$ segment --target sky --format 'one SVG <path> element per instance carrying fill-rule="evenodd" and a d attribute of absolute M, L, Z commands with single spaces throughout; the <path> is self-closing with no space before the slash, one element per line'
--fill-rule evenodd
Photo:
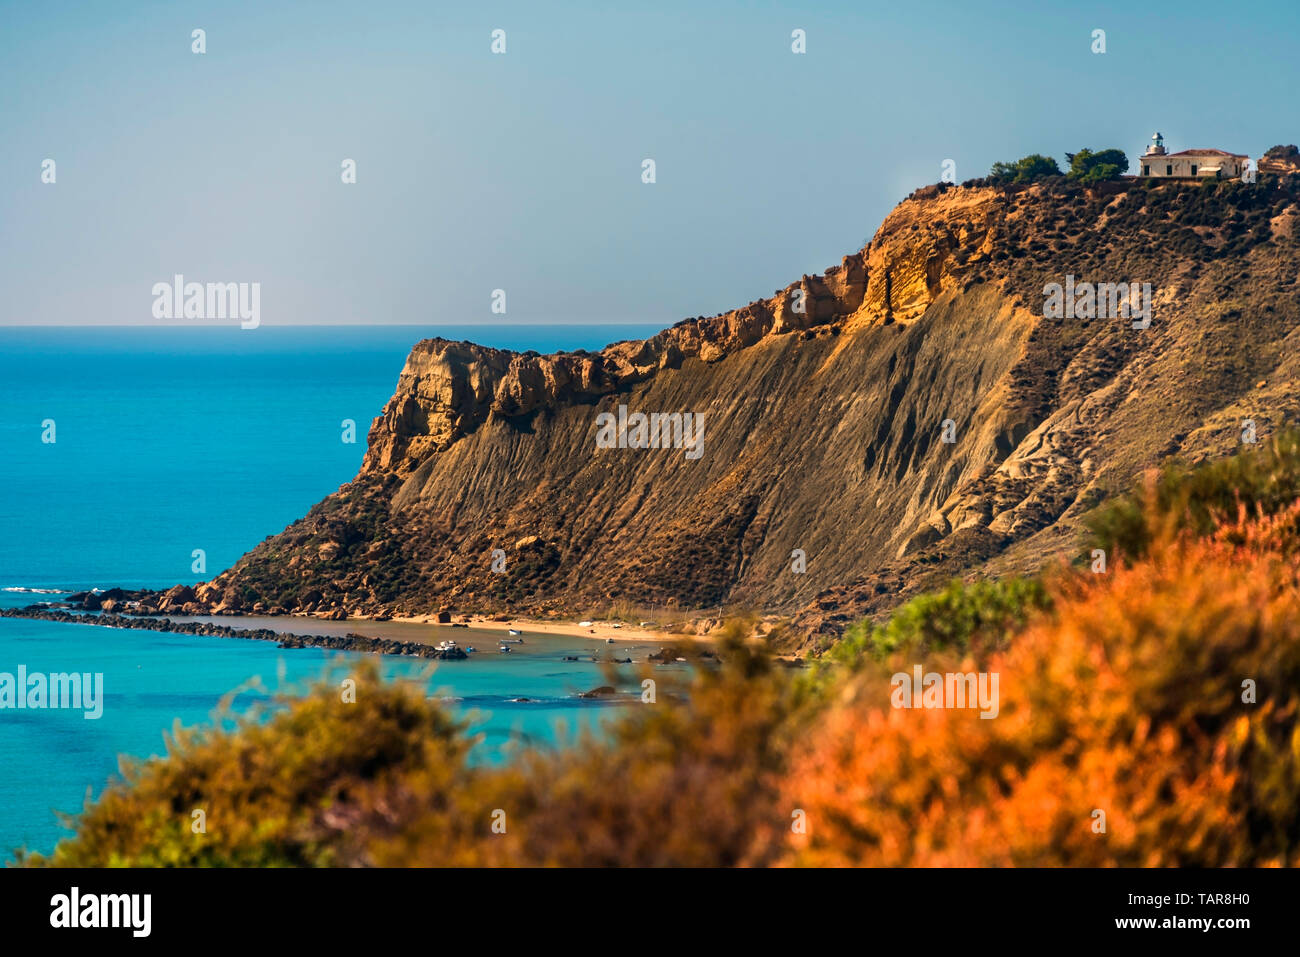
<path fill-rule="evenodd" d="M 958 181 L 985 175 L 993 161 L 1117 146 L 1134 159 L 1158 128 L 1170 150 L 1211 146 L 1257 156 L 1272 144 L 1300 142 L 1299 2 L 867 2 L 811 4 L 658 0 L 652 3 L 331 2 L 0 2 L 0 325 L 153 324 L 154 284 L 173 280 L 260 283 L 261 324 L 664 323 L 742 306 L 859 250 L 894 205 L 953 161 Z M 806 31 L 806 54 L 791 52 L 795 29 Z M 356 183 L 342 183 L 343 160 L 356 162 Z M 505 30 L 505 53 L 492 53 L 492 31 Z M 192 52 L 194 29 L 205 30 L 206 53 Z M 46 159 L 55 160 L 55 183 L 41 182 Z M 643 183 L 643 160 L 655 162 L 655 183 Z M 1106 53 L 1091 52 L 1097 29 L 1105 31 Z M 497 289 L 504 290 L 505 314 L 491 311 Z"/>

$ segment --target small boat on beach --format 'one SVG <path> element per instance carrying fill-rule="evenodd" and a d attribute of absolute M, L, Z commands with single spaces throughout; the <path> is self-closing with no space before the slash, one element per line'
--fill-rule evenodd
<path fill-rule="evenodd" d="M 508 645 L 504 643 L 500 645 L 499 650 L 500 653 L 510 653 L 511 649 Z"/>
<path fill-rule="evenodd" d="M 519 636 L 523 633 L 519 630 L 513 629 L 508 629 L 508 634 L 512 636 Z"/>

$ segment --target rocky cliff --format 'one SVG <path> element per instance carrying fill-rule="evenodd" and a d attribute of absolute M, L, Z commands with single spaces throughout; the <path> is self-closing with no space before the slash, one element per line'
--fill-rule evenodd
<path fill-rule="evenodd" d="M 1300 173 L 1300 149 L 1293 144 L 1275 146 L 1266 151 L 1258 160 L 1257 167 L 1259 173 L 1277 176 L 1285 176 Z"/>
<path fill-rule="evenodd" d="M 879 613 L 946 576 L 1020 571 L 1074 549 L 1078 517 L 1145 468 L 1174 453 L 1192 459 L 1227 452 L 1249 418 L 1261 436 L 1299 413 L 1300 176 L 1262 176 L 1258 184 L 1111 183 L 1089 191 L 1060 179 L 1026 187 L 927 187 L 896 207 L 867 246 L 821 276 L 806 276 L 770 297 L 716 317 L 686 320 L 646 341 L 613 343 L 599 353 L 521 354 L 435 338 L 414 345 L 391 399 L 370 429 L 364 465 L 354 480 L 196 592 L 196 605 L 210 609 L 387 615 L 439 610 L 588 614 L 607 607 L 704 609 L 740 605 L 792 616 L 797 642 L 835 634 L 858 616 Z M 1129 318 L 1044 318 L 1044 287 L 1074 281 L 1151 283 L 1153 309 L 1149 328 L 1135 330 Z M 597 448 L 599 415 L 640 412 L 704 414 L 702 454 L 692 459 L 679 448 Z"/>

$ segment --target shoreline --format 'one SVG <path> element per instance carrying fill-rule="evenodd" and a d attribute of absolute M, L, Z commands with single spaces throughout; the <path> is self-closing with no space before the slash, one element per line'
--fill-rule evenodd
<path fill-rule="evenodd" d="M 712 657 L 715 641 L 705 636 L 668 634 L 625 625 L 615 628 L 613 622 L 593 622 L 586 628 L 574 623 L 522 618 L 499 621 L 464 615 L 461 622 L 436 622 L 436 615 L 405 616 L 378 621 L 361 615 L 340 621 L 305 615 L 228 615 L 239 624 L 222 624 L 216 616 L 142 615 L 116 612 L 99 612 L 39 603 L 20 607 L 0 608 L 0 619 L 5 618 L 190 635 L 276 642 L 282 648 L 318 647 L 330 650 L 459 661 L 469 657 L 461 646 L 476 633 L 489 632 L 491 642 L 511 629 L 519 630 L 524 638 L 572 639 L 576 641 L 653 647 L 651 660 L 671 649 L 696 657 Z M 328 630 L 325 634 L 288 629 L 311 628 L 310 622 L 318 622 Z M 360 634 L 347 629 L 365 627 L 380 634 Z M 456 647 L 439 649 L 439 641 L 457 641 Z M 257 627 L 256 620 L 264 621 L 273 627 Z M 417 627 L 422 634 L 409 633 Z M 690 648 L 700 649 L 692 655 Z"/>
<path fill-rule="evenodd" d="M 0 608 L 0 618 L 8 618 L 131 630 L 143 630 L 190 635 L 276 642 L 278 647 L 287 649 L 317 647 L 333 650 L 446 660 L 462 660 L 469 657 L 463 649 L 442 650 L 431 644 L 385 638 L 376 638 L 357 634 L 327 635 L 278 632 L 268 628 L 257 629 L 241 628 L 196 621 L 174 621 L 165 617 L 142 617 L 105 613 L 81 613 L 38 606 L 27 606 L 20 608 Z"/>
<path fill-rule="evenodd" d="M 339 634 L 309 634 L 265 628 L 229 626 L 194 616 L 182 621 L 161 615 L 128 615 L 115 612 L 92 612 L 36 604 L 14 608 L 0 608 L 0 619 L 38 620 L 56 623 L 235 639 L 273 641 L 282 649 L 314 647 L 335 651 L 424 658 L 434 660 L 466 660 L 471 657 L 460 644 L 439 648 L 433 634 L 418 639 L 364 635 L 349 631 Z M 390 622 L 400 627 L 426 627 L 441 636 L 443 628 L 450 633 L 445 640 L 450 640 L 463 629 L 500 633 L 516 627 L 524 637 L 571 638 L 576 640 L 656 646 L 646 660 L 650 663 L 666 664 L 672 661 L 717 660 L 715 640 L 710 636 L 667 634 L 624 625 L 615 629 L 613 622 L 593 622 L 586 629 L 570 623 L 522 618 L 499 621 L 466 616 L 463 622 L 436 622 L 436 615 L 406 616 L 378 621 L 361 615 L 340 621 L 303 615 L 231 616 L 285 623 L 301 619 L 321 620 L 339 628 L 353 622 L 365 622 L 380 628 Z M 773 654 L 773 660 L 787 667 L 802 667 L 807 663 L 799 656 Z"/>
<path fill-rule="evenodd" d="M 435 644 L 442 636 L 441 628 L 468 628 L 497 636 L 512 629 L 542 637 L 569 638 L 607 643 L 668 644 L 701 644 L 712 647 L 716 642 L 707 629 L 716 622 L 706 621 L 704 632 L 668 630 L 655 620 L 635 624 L 620 620 L 542 618 L 487 612 L 453 612 L 445 609 L 418 614 L 390 615 L 344 614 L 340 608 L 316 612 L 278 609 L 272 614 L 220 607 L 218 611 L 196 600 L 193 586 L 177 585 L 167 590 L 110 588 L 68 593 L 63 601 L 40 601 L 22 607 L 31 616 L 42 610 L 122 616 L 133 618 L 166 618 L 175 622 L 197 622 L 243 631 L 257 631 L 259 622 L 277 623 L 310 621 L 330 635 L 359 622 L 388 640 Z M 60 594 L 55 590 L 29 588 L 31 594 Z M 282 631 L 302 638 L 323 637 L 299 634 L 287 628 Z M 223 625 L 221 618 L 234 619 L 238 624 Z"/>
<path fill-rule="evenodd" d="M 457 625 L 462 624 L 474 629 L 505 632 L 511 629 L 520 630 L 526 636 L 530 633 L 555 637 L 570 637 L 603 642 L 611 637 L 616 642 L 675 644 L 690 640 L 712 642 L 708 637 L 692 635 L 670 635 L 658 630 L 652 630 L 620 623 L 620 627 L 614 627 L 614 623 L 595 621 L 588 627 L 580 627 L 579 622 L 551 621 L 522 617 L 501 621 L 473 615 L 465 615 Z M 439 629 L 450 629 L 452 623 L 438 623 L 436 614 L 394 617 L 390 620 L 396 623 L 426 625 Z M 370 618 L 359 616 L 347 620 L 374 621 Z"/>

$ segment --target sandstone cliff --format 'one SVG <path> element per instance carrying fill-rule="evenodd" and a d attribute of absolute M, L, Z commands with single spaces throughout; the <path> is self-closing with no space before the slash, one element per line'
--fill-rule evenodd
<path fill-rule="evenodd" d="M 1172 454 L 1196 458 L 1228 451 L 1248 417 L 1262 435 L 1299 413 L 1300 177 L 1261 177 L 1260 184 L 1158 185 L 1127 181 L 1088 191 L 1060 180 L 1029 187 L 929 187 L 895 207 L 866 248 L 826 271 L 722 316 L 686 320 L 646 341 L 614 343 L 598 353 L 522 354 L 436 339 L 417 343 L 401 372 L 395 393 L 370 429 L 368 450 L 357 478 L 196 592 L 197 603 L 210 609 L 384 614 L 455 610 L 585 614 L 613 603 L 704 609 L 727 603 L 791 615 L 801 639 L 833 635 L 858 616 L 877 614 L 944 576 L 1020 570 L 1073 550 L 1078 517 L 1140 470 Z M 1151 282 L 1155 296 L 1151 327 L 1135 331 L 1127 319 L 1044 319 L 1043 287 L 1070 274 L 1080 282 Z M 679 450 L 596 449 L 597 416 L 621 405 L 632 411 L 704 413 L 704 453 L 692 461 Z M 495 548 L 507 555 L 504 575 L 491 569 Z M 806 573 L 791 570 L 796 548 L 806 553 Z"/>

